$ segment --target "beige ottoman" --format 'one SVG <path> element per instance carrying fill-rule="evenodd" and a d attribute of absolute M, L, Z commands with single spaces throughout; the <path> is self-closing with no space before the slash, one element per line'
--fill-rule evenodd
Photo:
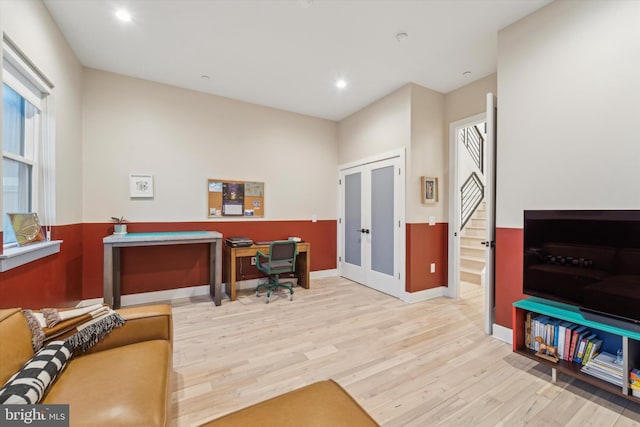
<path fill-rule="evenodd" d="M 328 380 L 309 385 L 231 413 L 202 425 L 205 426 L 263 426 L 284 427 L 288 426 L 323 427 L 327 426 L 336 427 L 379 426 L 341 386 L 332 380 Z"/>

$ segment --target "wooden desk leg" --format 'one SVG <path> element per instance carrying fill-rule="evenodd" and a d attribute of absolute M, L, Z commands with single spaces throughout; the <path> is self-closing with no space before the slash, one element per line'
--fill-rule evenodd
<path fill-rule="evenodd" d="M 310 287 L 310 267 L 311 261 L 310 263 L 311 255 L 311 248 L 309 247 L 306 253 L 306 257 L 305 264 L 306 262 L 305 269 L 305 282 L 304 287 L 307 289 L 311 288 Z"/>
<path fill-rule="evenodd" d="M 111 307 L 113 307 L 113 249 L 112 245 L 105 245 L 103 251 L 103 295 L 104 303 Z"/>
<path fill-rule="evenodd" d="M 209 255 L 209 270 L 210 272 L 209 277 L 210 295 L 213 299 L 215 306 L 221 306 L 221 282 L 220 277 L 221 273 L 221 269 L 219 265 L 221 262 L 221 257 L 218 253 L 220 249 L 220 242 L 210 242 Z"/>
<path fill-rule="evenodd" d="M 236 301 L 236 248 L 229 248 L 230 256 L 230 264 L 228 286 L 229 288 L 228 293 L 231 301 Z"/>

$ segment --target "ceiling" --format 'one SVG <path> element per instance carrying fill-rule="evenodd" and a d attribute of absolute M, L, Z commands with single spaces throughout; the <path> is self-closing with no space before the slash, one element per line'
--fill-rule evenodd
<path fill-rule="evenodd" d="M 409 82 L 446 93 L 496 71 L 497 31 L 549 3 L 550 0 L 192 0 L 43 0 L 82 64 L 89 67 L 331 120 L 340 120 Z M 121 22 L 115 18 L 116 8 L 126 8 L 132 16 L 131 22 Z M 341 90 L 334 85 L 341 78 L 347 82 L 347 87 Z M 403 32 L 408 36 L 399 42 L 396 35 Z"/>

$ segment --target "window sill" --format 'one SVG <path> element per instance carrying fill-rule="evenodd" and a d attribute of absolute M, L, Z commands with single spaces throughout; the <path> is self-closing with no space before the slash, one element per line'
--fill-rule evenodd
<path fill-rule="evenodd" d="M 16 247 L 4 249 L 4 253 L 0 256 L 0 272 L 6 271 L 59 252 L 62 240 L 55 240 L 36 243 L 21 247 Z"/>

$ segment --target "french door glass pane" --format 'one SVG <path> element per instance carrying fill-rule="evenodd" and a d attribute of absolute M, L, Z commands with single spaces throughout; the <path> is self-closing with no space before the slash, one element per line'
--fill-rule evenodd
<path fill-rule="evenodd" d="M 371 269 L 378 272 L 390 275 L 394 275 L 394 166 L 390 166 L 372 170 L 371 175 Z"/>
<path fill-rule="evenodd" d="M 361 235 L 360 231 L 362 227 L 361 222 L 362 215 L 361 208 L 362 187 L 361 178 L 361 172 L 350 174 L 345 176 L 345 198 L 344 202 L 345 210 L 344 242 L 345 250 L 345 262 L 358 266 L 362 266 L 361 253 Z"/>

